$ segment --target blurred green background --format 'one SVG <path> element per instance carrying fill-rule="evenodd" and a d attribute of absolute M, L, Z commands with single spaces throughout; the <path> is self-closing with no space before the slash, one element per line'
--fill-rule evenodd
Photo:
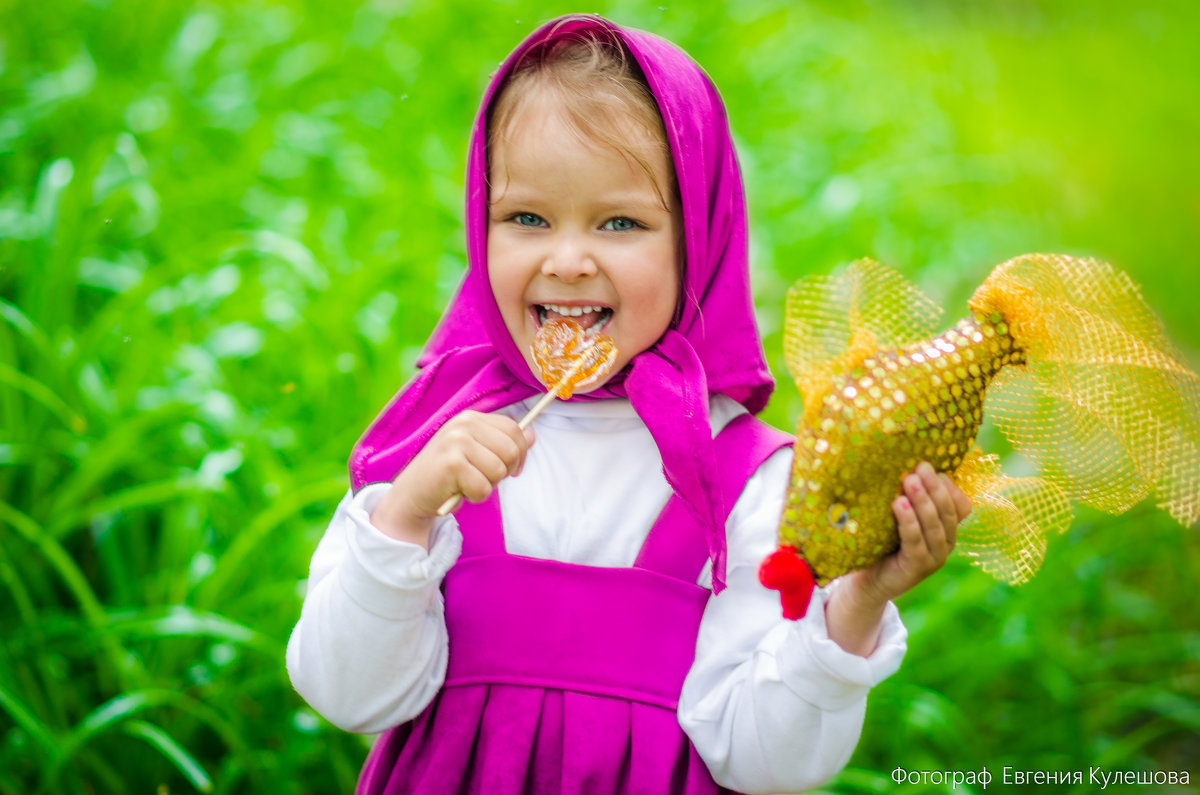
<path fill-rule="evenodd" d="M 676 40 L 705 66 L 725 95 L 748 184 L 759 317 L 780 387 L 765 416 L 790 428 L 799 405 L 781 362 L 782 291 L 795 277 L 869 254 L 909 274 L 955 315 L 992 265 L 1023 251 L 1058 251 L 1106 258 L 1133 275 L 1192 365 L 1200 363 L 1196 231 L 1200 226 L 1200 9 L 1192 2 L 882 2 L 594 3 L 583 9 L 547 2 L 158 2 L 154 0 L 0 0 L 0 793 L 350 792 L 369 741 L 326 725 L 289 688 L 282 648 L 298 613 L 309 556 L 346 484 L 345 459 L 358 434 L 403 381 L 463 269 L 462 174 L 469 124 L 489 72 L 534 24 L 568 10 L 596 11 Z M 989 770 L 999 790 L 1004 769 L 1066 771 L 1106 770 L 1189 771 L 1192 784 L 1169 791 L 1200 791 L 1200 542 L 1147 506 L 1116 519 L 1082 511 L 1032 584 L 1013 590 L 958 562 L 901 600 L 911 645 L 903 670 L 873 692 L 859 750 L 830 792 L 951 789 L 892 784 L 891 770 Z"/>

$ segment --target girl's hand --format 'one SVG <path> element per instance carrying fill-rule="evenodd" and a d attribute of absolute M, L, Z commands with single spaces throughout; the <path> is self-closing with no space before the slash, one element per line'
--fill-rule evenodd
<path fill-rule="evenodd" d="M 896 553 L 860 573 L 861 582 L 856 584 L 882 602 L 894 599 L 909 590 L 941 567 L 954 549 L 957 538 L 957 527 L 971 512 L 970 500 L 947 475 L 936 473 L 930 464 L 923 462 L 902 481 L 904 495 L 896 498 L 891 506 L 897 520 L 901 547 Z"/>
<path fill-rule="evenodd" d="M 527 451 L 535 439 L 532 429 L 520 430 L 516 421 L 506 416 L 465 411 L 446 422 L 395 479 L 371 515 L 371 523 L 386 535 L 427 547 L 438 508 L 450 497 L 460 494 L 471 502 L 481 502 L 487 499 L 501 479 L 521 472 Z"/>
<path fill-rule="evenodd" d="M 958 526 L 971 512 L 971 501 L 946 475 L 936 473 L 930 464 L 923 462 L 902 481 L 903 494 L 891 504 L 898 523 L 900 550 L 870 567 L 847 574 L 827 605 L 826 612 L 830 636 L 849 652 L 866 656 L 874 649 L 883 612 L 887 602 L 906 592 L 941 567 L 955 547 Z"/>

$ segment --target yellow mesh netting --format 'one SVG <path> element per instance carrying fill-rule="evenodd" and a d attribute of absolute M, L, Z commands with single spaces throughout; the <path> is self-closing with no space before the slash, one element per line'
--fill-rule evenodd
<path fill-rule="evenodd" d="M 983 312 L 998 311 L 1008 320 L 1016 343 L 1027 351 L 1028 366 L 1003 370 L 993 384 L 985 407 L 1014 446 L 1034 462 L 1043 478 L 1060 486 L 1071 499 L 1117 514 L 1149 495 L 1178 522 L 1191 525 L 1200 517 L 1200 378 L 1185 366 L 1130 278 L 1103 262 L 1052 255 L 1026 255 L 1000 265 L 970 300 L 971 309 Z"/>
<path fill-rule="evenodd" d="M 973 500 L 973 513 L 960 529 L 956 550 L 996 578 L 1010 584 L 1019 584 L 1028 581 L 1040 567 L 1046 547 L 1047 536 L 1065 531 L 1070 525 L 1072 514 L 1070 499 L 1057 485 L 1039 477 L 1013 478 L 1001 473 L 996 456 L 983 454 L 976 448 L 954 476 L 955 481 Z"/>
<path fill-rule="evenodd" d="M 787 293 L 784 339 L 785 360 L 805 403 L 806 412 L 811 414 L 830 378 L 859 364 L 861 360 L 878 349 L 898 346 L 924 339 L 935 332 L 943 309 L 898 273 L 871 260 L 863 259 L 854 263 L 839 276 L 812 276 L 798 282 Z"/>
<path fill-rule="evenodd" d="M 973 501 L 976 510 L 960 530 L 959 550 L 996 577 L 1012 584 L 1027 581 L 1040 566 L 1048 535 L 1068 528 L 1074 501 L 1116 513 L 1150 496 L 1176 520 L 1189 525 L 1200 519 L 1200 379 L 1184 365 L 1130 278 L 1105 263 L 1056 255 L 1026 255 L 998 266 L 969 301 L 973 314 L 942 335 L 934 336 L 940 308 L 897 273 L 869 260 L 856 261 L 838 276 L 806 278 L 789 290 L 784 344 L 787 363 L 804 399 L 791 481 L 780 526 L 780 543 L 799 550 L 821 582 L 890 554 L 897 542 L 889 501 L 899 493 L 899 477 L 922 459 L 951 474 Z M 1001 473 L 997 460 L 972 446 L 984 412 L 1037 469 L 1036 477 L 1012 478 Z"/>

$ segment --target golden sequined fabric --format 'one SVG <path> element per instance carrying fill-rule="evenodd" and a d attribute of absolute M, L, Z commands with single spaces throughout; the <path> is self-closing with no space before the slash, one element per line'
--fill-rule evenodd
<path fill-rule="evenodd" d="M 958 550 L 997 578 L 1014 584 L 1028 580 L 1039 568 L 1049 535 L 1069 527 L 1073 501 L 1119 513 L 1149 495 L 1182 524 L 1200 519 L 1200 379 L 1183 364 L 1129 277 L 1101 262 L 1052 255 L 1026 255 L 997 267 L 968 303 L 972 313 L 948 331 L 934 337 L 939 307 L 895 272 L 868 259 L 851 264 L 840 276 L 803 279 L 788 292 L 785 357 L 804 401 L 791 480 L 780 525 L 779 544 L 796 548 L 811 566 L 819 583 L 879 560 L 899 546 L 891 503 L 900 492 L 900 478 L 924 459 L 952 477 L 974 502 L 973 516 L 960 528 Z M 1011 478 L 974 444 L 985 411 L 1037 472 L 1035 477 Z"/>

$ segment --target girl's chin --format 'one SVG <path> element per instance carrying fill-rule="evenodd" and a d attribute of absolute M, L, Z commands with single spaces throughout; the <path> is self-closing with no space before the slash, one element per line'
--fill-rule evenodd
<path fill-rule="evenodd" d="M 600 389 L 604 386 L 611 380 L 613 373 L 609 373 L 606 377 L 596 382 L 577 386 L 572 389 L 572 396 L 589 394 Z M 530 371 L 539 382 L 543 381 L 540 368 L 535 362 L 529 362 Z M 552 384 L 545 385 L 547 389 L 552 388 Z"/>
<path fill-rule="evenodd" d="M 600 382 L 581 387 L 577 387 L 572 390 L 572 395 L 586 395 L 598 390 L 606 384 L 609 379 L 605 378 Z"/>

